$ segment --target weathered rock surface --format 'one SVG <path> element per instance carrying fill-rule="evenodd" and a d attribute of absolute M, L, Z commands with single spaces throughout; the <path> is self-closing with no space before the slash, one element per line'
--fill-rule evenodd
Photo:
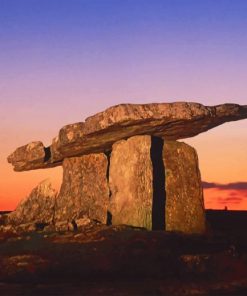
<path fill-rule="evenodd" d="M 166 210 L 165 214 L 166 220 L 166 230 L 179 231 L 186 233 L 203 233 L 205 230 L 205 213 L 203 197 L 203 193 L 200 173 L 198 165 L 198 157 L 195 149 L 184 143 L 173 141 L 169 141 L 164 144 L 163 157 L 166 175 L 165 181 L 166 185 Z"/>
<path fill-rule="evenodd" d="M 44 180 L 36 187 L 32 191 L 29 196 L 25 199 L 17 206 L 16 210 L 9 214 L 7 219 L 7 223 L 11 225 L 17 226 L 25 224 L 25 225 L 39 223 L 51 223 L 54 218 L 54 213 L 55 201 L 57 193 L 55 189 L 53 189 L 50 180 Z"/>
<path fill-rule="evenodd" d="M 126 140 L 122 140 L 114 144 L 113 147 L 110 159 L 109 182 L 111 195 L 109 212 L 112 217 L 112 225 L 123 224 L 142 227 L 149 229 L 152 229 L 152 200 L 153 196 L 152 181 L 152 165 L 150 157 L 151 137 L 149 136 L 136 136 Z"/>
<path fill-rule="evenodd" d="M 38 168 L 47 167 L 46 161 L 45 158 L 45 148 L 42 142 L 38 141 L 36 141 L 20 147 L 16 149 L 14 153 L 11 154 L 8 158 L 8 162 L 10 163 L 14 163 L 14 169 L 17 171 L 28 170 Z"/>
<path fill-rule="evenodd" d="M 87 216 L 84 216 L 81 218 L 71 220 L 57 221 L 53 224 L 48 225 L 44 227 L 44 231 L 47 232 L 55 232 L 53 231 L 60 232 L 65 232 L 69 231 L 71 232 L 76 231 L 80 231 L 84 229 L 85 227 L 93 225 L 104 225 L 94 220 L 90 220 Z"/>
<path fill-rule="evenodd" d="M 170 231 L 180 231 L 186 233 L 201 233 L 205 231 L 205 222 L 202 187 L 196 151 L 187 144 L 174 141 L 164 141 L 159 137 L 147 136 L 135 136 L 125 140 L 120 140 L 113 145 L 111 154 L 108 159 L 104 153 L 86 155 L 79 157 L 66 158 L 63 162 L 63 182 L 58 197 L 48 181 L 42 182 L 31 192 L 30 196 L 19 205 L 15 211 L 8 215 L 8 223 L 24 230 L 35 230 L 35 223 L 49 223 L 53 221 L 54 225 L 47 226 L 58 231 L 77 230 L 81 222 L 95 220 L 104 224 L 108 222 L 114 225 L 124 224 L 151 229 L 162 229 Z"/>
<path fill-rule="evenodd" d="M 203 194 L 197 155 L 195 149 L 186 144 L 175 141 L 170 141 L 163 143 L 162 139 L 149 136 L 135 136 L 126 140 L 122 140 L 114 144 L 110 160 L 110 168 L 109 181 L 111 194 L 109 210 L 112 216 L 112 225 L 123 224 L 144 227 L 148 229 L 162 229 L 170 231 L 180 231 L 186 233 L 203 233 L 205 230 L 205 220 Z"/>
<path fill-rule="evenodd" d="M 107 215 L 107 209 L 109 201 L 109 193 L 107 177 L 108 163 L 106 155 L 102 153 L 98 154 L 92 154 L 79 157 L 67 158 L 63 160 L 63 179 L 60 191 L 57 199 L 55 221 L 72 221 L 87 215 L 90 219 L 94 219 L 103 223 L 106 223 Z"/>
<path fill-rule="evenodd" d="M 38 152 L 36 157 L 35 147 L 32 150 L 33 155 L 30 159 L 27 149 L 21 147 L 8 157 L 8 161 L 13 165 L 16 171 L 35 169 L 60 165 L 62 160 L 67 157 L 71 157 L 91 153 L 104 152 L 110 150 L 114 142 L 137 135 L 151 135 L 163 137 L 167 140 L 175 140 L 194 136 L 226 122 L 247 118 L 247 106 L 242 106 L 235 104 L 227 104 L 209 107 L 196 103 L 176 102 L 178 103 L 163 103 L 138 105 L 134 104 L 125 104 L 111 107 L 102 112 L 88 118 L 83 122 L 68 125 L 62 128 L 50 147 L 46 151 L 46 161 L 41 156 L 41 147 L 37 146 Z"/>

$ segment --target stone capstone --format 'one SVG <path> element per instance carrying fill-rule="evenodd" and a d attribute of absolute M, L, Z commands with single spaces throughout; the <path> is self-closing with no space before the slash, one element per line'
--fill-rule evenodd
<path fill-rule="evenodd" d="M 52 188 L 51 182 L 48 180 L 44 180 L 36 187 L 32 191 L 29 196 L 20 203 L 15 210 L 9 214 L 7 220 L 7 224 L 16 225 L 16 226 L 21 225 L 35 224 L 48 224 L 53 222 L 54 218 L 54 214 L 55 202 L 57 194 L 56 190 Z"/>
<path fill-rule="evenodd" d="M 108 163 L 107 156 L 102 153 L 97 154 L 91 154 L 78 157 L 66 158 L 63 162 L 63 179 L 60 191 L 57 198 L 55 218 L 56 221 L 72 221 L 87 216 L 88 218 L 96 220 L 102 223 L 106 223 L 107 217 L 107 210 L 109 202 L 109 193 L 107 177 Z"/>
<path fill-rule="evenodd" d="M 111 107 L 86 119 L 85 121 L 64 126 L 59 132 L 58 136 L 53 139 L 51 146 L 46 148 L 46 156 L 45 158 L 43 144 L 40 142 L 30 149 L 28 148 L 32 143 L 19 148 L 8 157 L 8 161 L 14 166 L 14 170 L 21 171 L 60 165 L 65 158 L 79 156 L 86 154 L 110 151 L 113 144 L 119 140 L 138 135 L 150 135 L 159 137 L 163 137 L 167 140 L 177 140 L 194 136 L 229 121 L 234 121 L 247 118 L 247 106 L 242 106 L 235 104 L 226 104 L 215 106 L 205 106 L 197 103 L 179 102 L 174 103 L 134 104 L 124 104 Z"/>
<path fill-rule="evenodd" d="M 14 166 L 15 171 L 20 171 L 34 169 L 38 168 L 47 167 L 45 157 L 46 153 L 45 152 L 45 148 L 42 142 L 38 141 L 36 141 L 20 147 L 15 150 L 15 152 L 10 155 L 7 159 L 9 163 L 14 163 L 15 168 Z"/>

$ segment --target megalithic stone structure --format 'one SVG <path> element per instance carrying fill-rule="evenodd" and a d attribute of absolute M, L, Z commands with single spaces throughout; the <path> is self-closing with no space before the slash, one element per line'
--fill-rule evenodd
<path fill-rule="evenodd" d="M 8 161 L 13 164 L 15 172 L 43 168 L 47 168 L 62 165 L 64 172 L 62 185 L 56 201 L 55 210 L 55 221 L 73 220 L 85 215 L 102 223 L 115 224 L 126 224 L 143 227 L 150 229 L 162 229 L 172 231 L 181 231 L 187 233 L 203 233 L 205 229 L 205 220 L 202 189 L 197 155 L 195 150 L 187 144 L 175 141 L 180 139 L 194 136 L 226 122 L 247 118 L 247 106 L 242 106 L 235 104 L 227 104 L 209 107 L 196 103 L 179 102 L 175 103 L 147 104 L 140 105 L 126 104 L 111 107 L 104 111 L 88 118 L 83 122 L 68 125 L 62 128 L 49 147 L 44 147 L 41 141 L 37 141 L 18 148 L 8 157 Z"/>

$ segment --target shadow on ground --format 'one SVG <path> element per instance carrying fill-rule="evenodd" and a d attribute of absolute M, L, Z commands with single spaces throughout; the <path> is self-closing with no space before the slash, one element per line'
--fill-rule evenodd
<path fill-rule="evenodd" d="M 96 224 L 86 225 L 83 230 L 72 232 L 46 232 L 16 233 L 6 232 L 0 234 L 0 295 L 114 295 L 118 296 L 137 295 L 247 295 L 247 239 L 242 232 L 211 232 L 204 236 L 192 235 L 188 236 L 178 233 L 169 233 L 162 231 L 147 231 L 143 229 L 124 226 L 113 227 Z"/>

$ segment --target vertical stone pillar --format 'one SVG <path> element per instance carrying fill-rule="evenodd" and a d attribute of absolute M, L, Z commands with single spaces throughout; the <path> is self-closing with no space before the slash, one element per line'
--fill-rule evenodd
<path fill-rule="evenodd" d="M 205 230 L 205 213 L 202 187 L 197 154 L 195 149 L 185 143 L 174 141 L 169 141 L 164 143 L 163 156 L 165 169 L 166 207 L 165 215 L 166 225 L 166 230 L 171 231 L 180 231 L 186 233 L 203 233 Z"/>
<path fill-rule="evenodd" d="M 112 218 L 112 224 L 125 224 L 140 227 L 144 227 L 148 229 L 152 229 L 152 201 L 153 197 L 152 178 L 152 164 L 150 156 L 151 138 L 150 136 L 135 136 L 126 140 L 122 140 L 117 142 L 113 145 L 110 159 L 109 182 L 111 194 L 110 199 L 110 206 L 109 211 Z"/>
<path fill-rule="evenodd" d="M 109 202 L 109 193 L 107 177 L 108 165 L 107 157 L 102 153 L 97 154 L 91 154 L 78 157 L 73 157 L 64 159 L 63 164 L 63 179 L 60 191 L 57 198 L 55 220 L 58 221 L 71 220 L 76 219 L 86 214 L 89 218 L 97 220 L 103 223 L 106 223 L 107 215 L 107 210 Z"/>
<path fill-rule="evenodd" d="M 180 231 L 186 233 L 203 233 L 205 230 L 205 220 L 203 196 L 200 173 L 198 166 L 198 159 L 195 149 L 184 143 L 173 141 L 163 142 L 161 138 L 146 136 L 135 136 L 125 140 L 117 141 L 113 146 L 110 159 L 109 182 L 111 194 L 109 211 L 112 218 L 112 224 L 124 224 L 143 227 L 150 229 L 163 229 L 169 231 Z"/>

